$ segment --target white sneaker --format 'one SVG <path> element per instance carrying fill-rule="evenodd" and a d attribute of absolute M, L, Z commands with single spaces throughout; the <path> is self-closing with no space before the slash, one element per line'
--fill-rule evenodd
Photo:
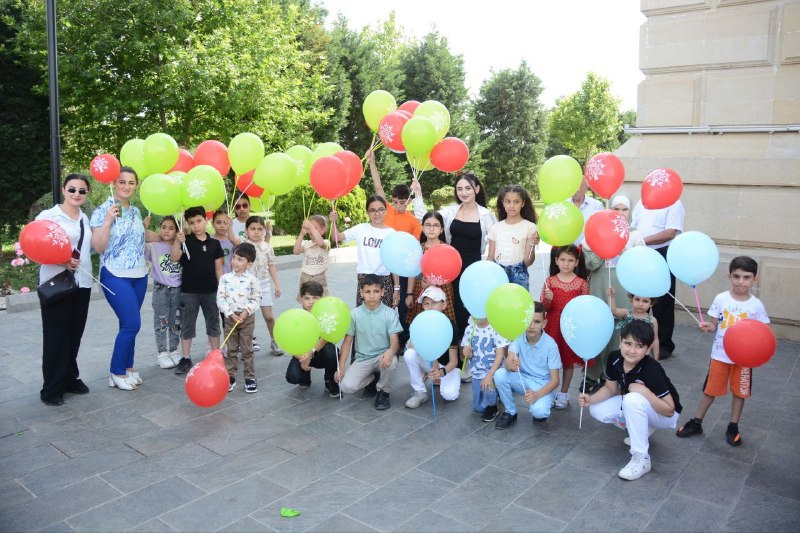
<path fill-rule="evenodd" d="M 176 363 L 172 359 L 168 352 L 160 352 L 157 357 L 157 364 L 160 368 L 165 369 L 176 367 Z"/>
<path fill-rule="evenodd" d="M 651 470 L 650 459 L 638 454 L 633 454 L 629 463 L 619 471 L 618 476 L 623 479 L 628 480 L 635 480 L 640 478 Z"/>
<path fill-rule="evenodd" d="M 561 410 L 566 409 L 569 404 L 569 394 L 560 392 L 555 395 L 555 399 L 553 405 L 557 409 Z"/>
<path fill-rule="evenodd" d="M 182 357 L 181 353 L 177 350 L 175 350 L 168 353 L 169 357 L 173 363 L 173 367 L 177 365 L 180 361 Z M 164 368 L 166 367 L 161 367 Z"/>
<path fill-rule="evenodd" d="M 405 403 L 405 407 L 412 409 L 418 408 L 422 404 L 428 402 L 428 396 L 426 392 L 414 391 L 414 393 Z"/>
<path fill-rule="evenodd" d="M 655 428 L 651 427 L 649 427 L 648 432 L 648 438 L 653 435 L 653 434 L 656 430 Z M 623 443 L 628 446 L 630 446 L 630 437 L 626 437 L 623 439 Z"/>
<path fill-rule="evenodd" d="M 471 383 L 473 379 L 470 366 L 469 364 L 465 365 L 461 373 L 461 382 L 464 383 Z"/>

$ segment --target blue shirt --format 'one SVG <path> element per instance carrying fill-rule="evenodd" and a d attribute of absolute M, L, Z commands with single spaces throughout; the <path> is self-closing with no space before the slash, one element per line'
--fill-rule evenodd
<path fill-rule="evenodd" d="M 557 345 L 552 337 L 545 332 L 543 332 L 538 342 L 534 346 L 528 343 L 525 332 L 520 337 L 513 341 L 509 347 L 509 353 L 516 353 L 520 358 L 520 368 L 522 373 L 535 379 L 549 381 L 550 377 L 550 371 L 561 369 L 562 365 Z"/>
<path fill-rule="evenodd" d="M 361 305 L 351 310 L 351 322 L 347 334 L 355 338 L 353 347 L 356 361 L 368 360 L 378 356 L 385 352 L 390 346 L 390 335 L 398 333 L 404 330 L 400 324 L 397 311 L 381 303 L 374 311 L 370 311 L 365 305 Z"/>
<path fill-rule="evenodd" d="M 144 255 L 145 247 L 145 231 L 140 213 L 137 207 L 131 205 L 129 209 L 124 209 L 120 206 L 122 215 L 112 223 L 106 250 L 100 254 L 100 266 L 108 269 L 114 276 L 121 277 L 137 278 L 146 276 L 148 272 Z M 108 209 L 114 204 L 113 196 L 98 207 L 92 214 L 89 225 L 93 228 L 103 226 Z"/>

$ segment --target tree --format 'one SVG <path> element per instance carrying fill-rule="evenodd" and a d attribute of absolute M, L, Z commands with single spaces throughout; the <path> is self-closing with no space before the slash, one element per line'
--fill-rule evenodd
<path fill-rule="evenodd" d="M 567 148 L 572 156 L 583 163 L 602 148 L 611 151 L 618 146 L 616 139 L 621 129 L 619 105 L 620 100 L 611 94 L 608 80 L 590 71 L 578 91 L 558 101 L 556 107 L 550 115 L 549 132 L 552 139 Z"/>
<path fill-rule="evenodd" d="M 625 133 L 624 126 L 627 125 L 632 127 L 636 127 L 637 114 L 635 110 L 628 110 L 621 113 L 619 117 L 619 121 L 621 126 L 616 137 L 616 146 L 610 150 L 615 149 L 625 143 L 629 139 L 631 135 Z"/>
<path fill-rule="evenodd" d="M 524 60 L 517 69 L 506 69 L 496 73 L 483 83 L 474 107 L 475 119 L 480 131 L 481 156 L 487 194 L 495 194 L 502 184 L 517 183 L 535 192 L 534 172 L 543 161 L 547 139 L 545 110 L 539 99 L 542 90 L 541 81 L 530 69 Z"/>

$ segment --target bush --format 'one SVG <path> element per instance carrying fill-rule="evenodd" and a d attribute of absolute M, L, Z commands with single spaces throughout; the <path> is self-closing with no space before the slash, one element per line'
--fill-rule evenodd
<path fill-rule="evenodd" d="M 447 185 L 433 191 L 430 196 L 430 200 L 433 205 L 434 210 L 440 210 L 443 206 L 448 205 L 454 202 L 454 186 Z"/>
<path fill-rule="evenodd" d="M 311 201 L 310 215 L 318 214 L 323 215 L 327 218 L 331 210 L 330 201 L 317 195 L 310 186 L 302 186 L 295 189 L 288 194 L 277 198 L 273 207 L 273 224 L 285 234 L 296 235 L 302 225 L 304 202 L 307 212 Z M 338 228 L 342 230 L 353 225 L 367 221 L 365 202 L 366 196 L 365 191 L 358 186 L 350 194 L 336 200 L 336 208 L 339 218 Z M 350 222 L 345 221 L 349 218 Z"/>

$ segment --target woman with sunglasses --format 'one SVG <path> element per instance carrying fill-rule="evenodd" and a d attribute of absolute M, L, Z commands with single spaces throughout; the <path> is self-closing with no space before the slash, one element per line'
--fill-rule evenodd
<path fill-rule="evenodd" d="M 64 404 L 64 393 L 85 394 L 90 390 L 80 378 L 77 357 L 87 318 L 92 284 L 91 270 L 92 266 L 90 255 L 92 235 L 88 217 L 81 211 L 89 190 L 89 178 L 80 174 L 70 174 L 65 178 L 62 191 L 63 202 L 39 214 L 35 220 L 48 220 L 59 224 L 69 236 L 73 250 L 72 257 L 69 262 L 58 265 L 41 265 L 39 279 L 40 284 L 67 269 L 74 273 L 78 291 L 41 308 L 43 335 L 43 353 L 42 364 L 43 384 L 40 394 L 41 401 L 48 405 L 57 406 Z"/>

